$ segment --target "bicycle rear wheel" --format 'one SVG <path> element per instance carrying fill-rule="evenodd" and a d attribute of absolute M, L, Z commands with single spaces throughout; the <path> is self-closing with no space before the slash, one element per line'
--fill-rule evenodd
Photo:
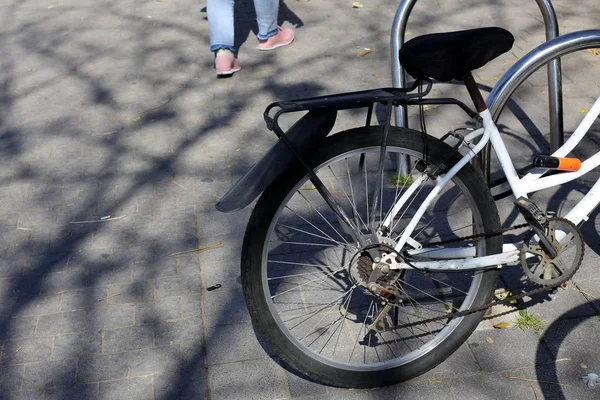
<path fill-rule="evenodd" d="M 490 300 L 498 279 L 498 270 L 455 272 L 430 272 L 412 269 L 380 278 L 377 282 L 394 288 L 401 298 L 385 311 L 388 301 L 368 291 L 367 282 L 373 262 L 342 227 L 301 168 L 297 166 L 286 172 L 263 193 L 254 210 L 247 228 L 242 251 L 242 284 L 248 308 L 255 328 L 282 359 L 306 375 L 330 385 L 359 388 L 382 386 L 410 379 L 436 366 L 456 350 L 469 336 L 482 318 L 483 312 L 455 318 L 445 317 L 450 312 L 484 305 Z M 418 173 L 414 168 L 409 176 L 399 176 L 398 155 L 409 155 L 414 161 L 423 157 L 423 138 L 420 132 L 391 126 L 385 160 L 380 206 L 373 216 L 371 208 L 379 162 L 383 127 L 362 127 L 330 136 L 309 160 L 315 171 L 347 213 L 367 233 L 370 220 L 379 224 Z M 498 214 L 487 187 L 471 165 L 466 165 L 455 177 L 430 206 L 414 231 L 413 238 L 422 245 L 494 230 L 500 227 Z M 393 247 L 410 218 L 435 183 L 429 179 L 423 183 L 393 221 L 390 232 L 379 238 L 383 245 L 380 251 Z M 471 245 L 478 256 L 499 253 L 502 246 L 501 237 L 474 239 Z M 450 147 L 437 139 L 428 137 L 429 162 L 434 163 L 452 152 Z M 427 260 L 442 247 L 459 247 L 465 243 L 446 243 L 413 257 L 404 252 L 407 261 Z M 401 329 L 402 324 L 418 322 L 432 317 L 445 319 Z M 372 329 L 378 315 L 383 322 L 384 329 Z M 449 168 L 461 157 L 457 154 L 447 163 Z"/>

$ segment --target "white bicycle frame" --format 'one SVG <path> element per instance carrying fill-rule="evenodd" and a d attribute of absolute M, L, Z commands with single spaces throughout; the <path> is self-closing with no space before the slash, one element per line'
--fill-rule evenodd
<path fill-rule="evenodd" d="M 469 162 L 490 142 L 497 156 L 512 191 L 516 198 L 544 189 L 560 185 L 578 178 L 600 165 L 600 151 L 582 163 L 581 168 L 575 172 L 566 172 L 556 175 L 544 176 L 548 169 L 539 168 L 531 170 L 524 178 L 519 178 L 505 145 L 489 111 L 485 110 L 479 114 L 482 119 L 483 127 L 465 136 L 465 143 L 469 144 L 470 149 L 455 166 L 445 174 L 438 177 L 435 185 L 414 215 L 395 246 L 395 250 L 399 251 L 407 244 L 414 249 L 407 251 L 411 255 L 427 253 L 428 258 L 437 260 L 413 262 L 413 267 L 434 270 L 469 270 L 481 268 L 487 268 L 517 261 L 519 257 L 519 250 L 515 244 L 504 244 L 502 253 L 486 256 L 476 257 L 476 247 L 441 248 L 437 249 L 433 248 L 421 249 L 416 240 L 411 237 L 419 221 L 429 206 L 449 181 L 455 176 L 457 172 Z M 563 217 L 576 225 L 584 221 L 600 202 L 600 178 L 585 196 Z M 571 152 L 586 134 L 600 113 L 600 96 L 570 138 L 552 155 L 556 157 L 564 157 Z M 393 220 L 409 198 L 427 177 L 425 173 L 411 184 L 393 207 L 381 226 L 390 229 Z M 472 140 L 482 136 L 475 146 L 471 145 Z"/>

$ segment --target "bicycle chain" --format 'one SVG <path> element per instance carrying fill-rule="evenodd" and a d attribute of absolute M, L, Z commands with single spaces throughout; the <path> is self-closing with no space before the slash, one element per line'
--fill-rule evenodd
<path fill-rule="evenodd" d="M 532 290 L 501 299 L 491 301 L 481 306 L 461 311 L 451 312 L 440 316 L 395 326 L 385 330 L 396 330 L 404 328 L 409 328 L 415 326 L 452 318 L 460 317 L 483 311 L 497 305 L 505 304 L 509 304 L 514 301 L 540 293 L 553 290 L 561 286 L 562 282 L 556 283 L 558 284 L 542 286 Z M 462 241 L 466 241 L 482 237 L 487 238 L 504 234 L 506 232 L 520 229 L 530 226 L 526 223 L 506 228 L 503 228 L 495 231 L 452 239 L 426 244 L 423 248 Z"/>
<path fill-rule="evenodd" d="M 395 326 L 388 329 L 389 331 L 412 327 L 437 321 L 452 318 L 460 317 L 483 311 L 487 310 L 491 307 L 502 304 L 510 303 L 513 301 L 529 296 L 555 289 L 561 286 L 561 283 L 550 286 L 544 286 L 522 293 L 502 299 L 490 302 L 481 306 L 461 311 L 453 312 L 439 316 Z"/>
<path fill-rule="evenodd" d="M 501 235 L 507 232 L 524 228 L 529 226 L 529 224 L 525 223 L 524 224 L 516 225 L 511 227 L 505 228 L 490 232 L 480 234 L 476 234 L 468 236 L 452 239 L 430 243 L 423 245 L 423 249 L 424 248 L 432 247 L 444 244 L 453 243 L 475 239 L 482 237 L 484 238 L 488 238 L 496 236 Z"/>

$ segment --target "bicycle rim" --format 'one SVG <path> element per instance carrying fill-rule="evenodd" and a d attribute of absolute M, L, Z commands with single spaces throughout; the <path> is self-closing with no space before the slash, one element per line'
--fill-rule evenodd
<path fill-rule="evenodd" d="M 278 327 L 296 348 L 309 357 L 334 368 L 363 372 L 385 370 L 408 364 L 421 358 L 447 341 L 466 317 L 441 320 L 404 329 L 392 329 L 400 325 L 439 316 L 474 306 L 482 285 L 483 273 L 477 272 L 430 273 L 411 269 L 380 283 L 395 286 L 401 294 L 402 302 L 394 305 L 383 317 L 386 329 L 382 331 L 372 330 L 372 324 L 386 305 L 386 301 L 368 291 L 366 281 L 369 270 L 360 248 L 340 226 L 334 214 L 305 177 L 295 185 L 282 202 L 270 224 L 262 256 L 262 286 L 267 305 Z M 393 202 L 401 196 L 412 179 L 419 174 L 414 168 L 407 176 L 399 176 L 398 155 L 406 155 L 418 160 L 422 155 L 413 149 L 388 146 L 380 194 L 381 202 L 373 216 L 372 202 L 380 152 L 379 146 L 353 150 L 333 157 L 317 167 L 315 171 L 347 213 L 367 233 L 370 220 L 377 225 L 389 211 Z M 482 217 L 474 198 L 458 175 L 429 208 L 415 230 L 414 239 L 423 244 L 482 232 Z M 394 219 L 391 232 L 383 241 L 392 247 L 415 211 L 435 183 L 428 179 Z M 481 239 L 473 245 L 480 256 L 485 249 Z M 420 261 L 428 259 L 428 252 L 418 255 Z"/>

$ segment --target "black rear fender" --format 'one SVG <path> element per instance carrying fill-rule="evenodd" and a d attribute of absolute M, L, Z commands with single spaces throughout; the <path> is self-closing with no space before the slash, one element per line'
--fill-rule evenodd
<path fill-rule="evenodd" d="M 242 209 L 248 205 L 267 187 L 279 176 L 292 166 L 295 161 L 295 157 L 287 146 L 279 139 L 269 150 L 225 195 L 215 206 L 220 212 L 230 212 Z M 329 134 L 333 127 L 336 119 L 337 111 L 333 110 L 322 111 L 314 110 L 306 114 L 291 127 L 286 133 L 296 150 L 301 154 L 308 154 Z"/>

